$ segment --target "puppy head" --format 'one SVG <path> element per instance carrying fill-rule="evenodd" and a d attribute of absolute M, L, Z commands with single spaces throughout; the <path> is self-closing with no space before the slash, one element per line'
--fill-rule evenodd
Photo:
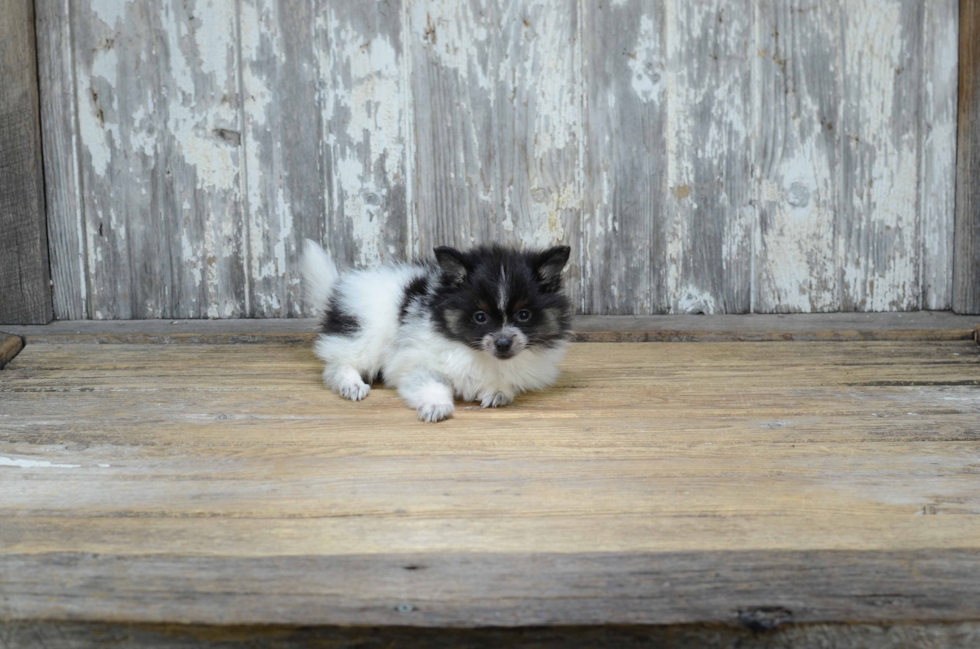
<path fill-rule="evenodd" d="M 435 324 L 442 334 L 499 359 L 509 359 L 529 348 L 554 346 L 567 338 L 571 320 L 571 307 L 562 292 L 561 273 L 569 257 L 570 249 L 566 246 L 557 246 L 545 250 L 522 252 L 498 246 L 487 246 L 463 252 L 447 247 L 435 248 L 436 259 L 442 271 L 442 281 L 433 301 L 433 312 Z"/>

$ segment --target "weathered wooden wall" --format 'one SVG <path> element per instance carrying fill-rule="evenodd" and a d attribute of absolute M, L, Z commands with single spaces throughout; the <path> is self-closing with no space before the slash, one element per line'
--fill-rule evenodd
<path fill-rule="evenodd" d="M 50 280 L 48 267 L 35 40 L 31 27 L 34 20 L 32 3 L 21 0 L 0 0 L 0 324 L 42 324 L 50 321 L 52 313 Z"/>
<path fill-rule="evenodd" d="M 296 264 L 303 237 L 319 239 L 343 261 L 356 266 L 424 252 L 436 245 L 499 240 L 527 246 L 564 241 L 575 248 L 567 277 L 577 308 L 586 313 L 796 312 L 943 309 L 951 306 L 956 152 L 958 4 L 956 0 L 395 0 L 371 2 L 340 0 L 139 0 L 36 0 L 47 175 L 56 314 L 59 318 L 276 317 L 304 315 Z"/>
<path fill-rule="evenodd" d="M 961 4 L 960 23 L 960 59 L 957 181 L 953 295 L 953 308 L 960 313 L 980 314 L 980 1 L 966 0 Z"/>

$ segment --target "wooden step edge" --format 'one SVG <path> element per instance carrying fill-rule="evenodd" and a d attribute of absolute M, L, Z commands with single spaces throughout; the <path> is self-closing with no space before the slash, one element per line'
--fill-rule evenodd
<path fill-rule="evenodd" d="M 643 316 L 577 316 L 573 323 L 573 340 L 577 342 L 763 342 L 786 341 L 933 341 L 980 340 L 978 317 L 958 315 L 948 312 L 947 312 L 687 316 L 683 315 Z M 181 344 L 252 344 L 257 343 L 310 344 L 316 336 L 317 322 L 313 319 L 58 321 L 47 325 L 23 326 L 3 326 L 0 332 L 23 338 L 23 344 L 48 343 L 92 343 L 113 344 L 136 343 Z"/>

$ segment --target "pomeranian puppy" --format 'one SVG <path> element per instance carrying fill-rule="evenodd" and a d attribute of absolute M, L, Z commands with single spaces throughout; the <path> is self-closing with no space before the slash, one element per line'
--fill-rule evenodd
<path fill-rule="evenodd" d="M 314 350 L 326 364 L 323 374 L 325 384 L 346 398 L 359 402 L 370 393 L 370 384 L 380 380 L 393 387 L 424 422 L 437 422 L 453 415 L 455 397 L 480 403 L 484 408 L 506 406 L 521 392 L 543 389 L 553 384 L 559 373 L 557 365 L 566 351 L 571 319 L 571 306 L 562 292 L 561 273 L 569 257 L 570 247 L 558 246 L 543 250 L 523 252 L 495 245 L 480 247 L 464 252 L 448 247 L 435 248 L 435 259 L 387 264 L 373 269 L 352 271 L 341 275 L 328 254 L 314 242 L 306 240 L 302 264 L 307 293 L 319 313 L 321 326 Z"/>

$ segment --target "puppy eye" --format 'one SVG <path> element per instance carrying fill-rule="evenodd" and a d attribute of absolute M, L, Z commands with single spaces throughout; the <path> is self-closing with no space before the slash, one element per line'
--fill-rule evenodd
<path fill-rule="evenodd" d="M 487 314 L 483 311 L 477 311 L 473 316 L 473 320 L 478 324 L 485 324 L 488 320 Z"/>
<path fill-rule="evenodd" d="M 523 322 L 527 322 L 531 317 L 531 312 L 527 309 L 520 309 L 516 314 L 518 321 Z"/>

